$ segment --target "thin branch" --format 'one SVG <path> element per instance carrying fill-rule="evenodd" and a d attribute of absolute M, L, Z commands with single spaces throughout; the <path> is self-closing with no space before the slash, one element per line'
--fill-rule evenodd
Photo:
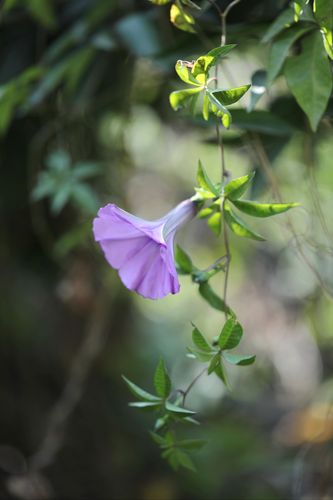
<path fill-rule="evenodd" d="M 196 383 L 207 370 L 207 367 L 205 367 L 191 382 L 185 390 L 179 390 L 179 391 L 182 395 L 182 406 L 185 406 L 186 397 L 192 389 Z"/>

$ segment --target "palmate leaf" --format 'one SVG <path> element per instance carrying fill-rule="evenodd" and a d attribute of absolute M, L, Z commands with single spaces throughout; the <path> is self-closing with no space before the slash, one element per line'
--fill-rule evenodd
<path fill-rule="evenodd" d="M 244 237 L 260 241 L 265 241 L 265 239 L 259 234 L 250 229 L 245 222 L 241 219 L 230 209 L 229 205 L 225 203 L 224 206 L 224 212 L 225 220 L 228 225 L 234 234 L 241 237 Z"/>
<path fill-rule="evenodd" d="M 312 130 L 316 131 L 319 122 L 326 108 L 332 89 L 332 75 L 330 65 L 322 41 L 320 33 L 317 31 L 312 34 L 308 35 L 304 40 L 301 53 L 288 59 L 284 67 L 284 73 L 290 90 L 309 119 Z"/>
<path fill-rule="evenodd" d="M 232 200 L 232 203 L 241 211 L 247 214 L 255 217 L 264 218 L 269 217 L 283 213 L 287 211 L 292 208 L 299 206 L 299 203 L 270 204 L 264 203 L 260 203 L 252 201 L 244 200 Z"/>
<path fill-rule="evenodd" d="M 158 402 L 162 403 L 163 399 L 159 397 L 147 392 L 132 382 L 124 376 L 122 376 L 122 377 L 132 394 L 138 398 L 139 400 L 147 402 L 158 403 Z"/>
<path fill-rule="evenodd" d="M 236 321 L 235 318 L 231 318 L 226 321 L 218 338 L 218 343 L 219 347 L 223 350 L 231 349 L 235 348 L 239 344 L 243 334 L 243 330 L 239 322 Z"/>
<path fill-rule="evenodd" d="M 154 383 L 155 389 L 157 394 L 164 399 L 168 397 L 170 393 L 171 389 L 171 381 L 166 369 L 165 366 L 163 359 L 160 359 L 160 360 L 157 366 L 154 376 Z"/>
<path fill-rule="evenodd" d="M 224 196 L 231 200 L 235 200 L 241 197 L 245 192 L 248 188 L 250 183 L 255 175 L 255 172 L 251 172 L 253 173 L 231 180 L 224 188 Z"/>

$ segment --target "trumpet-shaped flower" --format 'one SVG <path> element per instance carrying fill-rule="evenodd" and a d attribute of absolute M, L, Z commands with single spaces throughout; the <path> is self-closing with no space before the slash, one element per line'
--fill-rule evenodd
<path fill-rule="evenodd" d="M 196 210 L 196 204 L 191 200 L 185 200 L 160 219 L 153 221 L 147 221 L 137 217 L 121 209 L 112 203 L 100 209 L 93 223 L 94 238 L 100 245 L 109 264 L 117 270 L 122 281 L 127 288 L 136 292 L 146 298 L 159 299 L 170 293 L 174 294 L 179 292 L 180 287 L 174 261 L 174 237 L 178 228 L 194 217 Z"/>

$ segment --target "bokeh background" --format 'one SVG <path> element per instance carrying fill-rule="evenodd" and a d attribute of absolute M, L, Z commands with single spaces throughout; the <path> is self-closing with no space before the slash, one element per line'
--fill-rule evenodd
<path fill-rule="evenodd" d="M 189 396 L 188 404 L 198 412 L 202 425 L 190 432 L 208 443 L 194 458 L 198 472 L 173 471 L 160 457 L 148 433 L 153 417 L 127 407 L 131 398 L 120 374 L 151 390 L 153 373 L 159 357 L 163 355 L 176 386 L 185 388 L 202 367 L 185 355 L 191 336 L 192 320 L 212 339 L 222 326 L 223 314 L 208 307 L 189 278 L 181 276 L 181 293 L 156 302 L 143 299 L 124 289 L 115 271 L 109 268 L 92 238 L 91 222 L 99 207 L 111 201 L 148 220 L 158 218 L 178 202 L 192 194 L 199 157 L 214 180 L 219 181 L 220 163 L 213 124 L 171 111 L 167 95 L 179 85 L 173 66 L 178 59 L 190 59 L 219 44 L 219 19 L 207 1 L 201 14 L 199 36 L 178 31 L 169 24 L 167 8 L 157 7 L 145 0 L 5 1 L 0 9 L 0 150 L 1 171 L 0 254 L 0 499 L 131 499 L 154 500 L 209 499 L 248 500 L 333 498 L 333 418 L 332 405 L 333 334 L 332 155 L 332 102 L 316 134 L 310 133 L 307 120 L 281 78 L 251 114 L 247 113 L 248 97 L 233 111 L 234 125 L 225 135 L 227 169 L 236 177 L 256 169 L 251 198 L 274 201 L 277 188 L 285 201 L 299 201 L 303 206 L 289 214 L 255 224 L 268 240 L 262 243 L 232 238 L 232 259 L 229 299 L 245 329 L 241 351 L 258 355 L 254 366 L 229 370 L 233 392 L 228 392 L 214 375 L 202 377 Z M 268 47 L 260 42 L 265 31 L 287 2 L 273 0 L 245 0 L 228 15 L 228 42 L 239 46 L 223 64 L 220 77 L 225 87 L 248 84 L 254 71 L 265 69 Z M 178 241 L 202 270 L 222 254 L 221 243 L 202 220 L 192 222 L 178 235 Z M 211 284 L 222 295 L 223 276 L 217 274 Z"/>

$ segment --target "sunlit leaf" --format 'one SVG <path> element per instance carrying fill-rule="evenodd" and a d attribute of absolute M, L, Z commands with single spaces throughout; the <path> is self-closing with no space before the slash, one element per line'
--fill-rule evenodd
<path fill-rule="evenodd" d="M 194 17 L 182 7 L 180 3 L 173 3 L 170 10 L 170 20 L 173 25 L 179 29 L 186 32 L 195 33 L 196 31 L 194 27 L 195 23 Z"/>
<path fill-rule="evenodd" d="M 191 98 L 196 94 L 202 90 L 201 87 L 197 87 L 199 88 L 193 88 L 176 91 L 172 92 L 169 97 L 170 103 L 172 108 L 176 111 L 181 109 L 188 105 Z"/>
<path fill-rule="evenodd" d="M 269 217 L 286 212 L 287 211 L 292 208 L 299 206 L 299 203 L 270 204 L 264 203 L 260 203 L 252 201 L 244 200 L 232 200 L 232 203 L 241 211 L 251 216 L 264 218 L 265 217 Z"/>
<path fill-rule="evenodd" d="M 165 399 L 169 396 L 171 389 L 171 383 L 170 378 L 165 367 L 165 365 L 163 359 L 160 359 L 160 360 L 157 366 L 154 376 L 154 384 L 157 395 Z"/>
<path fill-rule="evenodd" d="M 235 200 L 241 197 L 245 192 L 248 188 L 255 174 L 253 171 L 252 173 L 232 180 L 224 187 L 224 196 L 231 200 Z"/>
<path fill-rule="evenodd" d="M 156 5 L 164 5 L 171 2 L 171 0 L 148 0 L 152 3 Z"/>
<path fill-rule="evenodd" d="M 129 405 L 131 407 L 139 409 L 146 411 L 153 411 L 159 408 L 160 408 L 161 404 L 160 402 L 157 403 L 144 401 L 140 401 L 138 402 L 130 402 Z"/>
<path fill-rule="evenodd" d="M 217 212 L 215 213 L 209 217 L 207 223 L 210 228 L 214 233 L 214 234 L 218 236 L 221 232 L 221 212 Z"/>
<path fill-rule="evenodd" d="M 190 70 L 184 62 L 180 60 L 176 63 L 175 68 L 176 71 L 181 80 L 188 84 L 192 85 L 201 86 L 201 83 L 200 83 L 195 79 Z"/>
<path fill-rule="evenodd" d="M 244 237 L 254 239 L 259 241 L 263 241 L 265 240 L 262 236 L 255 232 L 247 226 L 247 224 L 234 213 L 226 203 L 224 206 L 224 212 L 225 220 L 228 225 L 233 232 L 240 237 Z"/>
<path fill-rule="evenodd" d="M 252 85 L 245 85 L 243 86 L 234 88 L 226 90 L 220 90 L 212 91 L 212 93 L 217 100 L 223 105 L 225 106 L 233 104 L 237 102 L 241 99 L 251 86 Z"/>
<path fill-rule="evenodd" d="M 220 58 L 225 56 L 237 45 L 233 44 L 231 44 L 218 47 L 214 48 L 206 54 L 198 58 L 195 63 L 192 69 L 192 73 L 194 77 L 198 79 L 202 82 L 205 81 L 207 75 L 210 68 L 216 64 Z"/>

